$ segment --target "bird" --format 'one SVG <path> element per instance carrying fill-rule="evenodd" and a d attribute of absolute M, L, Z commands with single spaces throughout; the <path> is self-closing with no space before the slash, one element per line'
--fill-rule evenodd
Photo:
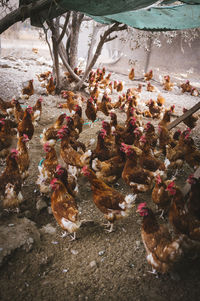
<path fill-rule="evenodd" d="M 114 222 L 117 220 L 126 217 L 130 211 L 130 209 L 134 207 L 134 203 L 137 195 L 130 194 L 125 196 L 118 191 L 113 188 L 109 186 L 103 181 L 97 178 L 96 174 L 88 166 L 84 166 L 81 171 L 81 173 L 86 176 L 90 183 L 93 194 L 93 201 L 97 207 L 104 215 L 104 217 L 108 222 L 107 226 L 109 227 L 108 232 L 113 232 Z"/>
<path fill-rule="evenodd" d="M 61 181 L 56 178 L 53 178 L 51 182 L 51 187 L 53 191 L 53 192 L 51 196 L 51 207 L 53 215 L 60 227 L 64 230 L 70 233 L 72 240 L 76 240 L 76 233 L 78 230 L 81 224 L 79 215 L 79 211 L 75 200 L 73 196 L 70 194 L 65 186 Z"/>
<path fill-rule="evenodd" d="M 141 227 L 141 235 L 144 246 L 147 254 L 146 258 L 148 263 L 152 266 L 152 272 L 154 273 L 158 272 L 162 274 L 166 274 L 174 269 L 176 263 L 179 262 L 183 258 L 184 252 L 183 250 L 184 236 L 181 235 L 173 238 L 170 233 L 168 227 L 164 224 L 159 224 L 157 220 L 153 211 L 147 206 L 146 202 L 138 204 L 137 211 L 143 219 Z"/>

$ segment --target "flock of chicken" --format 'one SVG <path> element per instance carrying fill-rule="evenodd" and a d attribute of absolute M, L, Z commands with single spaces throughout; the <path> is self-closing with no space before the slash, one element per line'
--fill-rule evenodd
<path fill-rule="evenodd" d="M 152 204 L 142 203 L 138 205 L 137 211 L 143 218 L 141 234 L 147 254 L 147 261 L 155 270 L 164 273 L 168 272 L 184 255 L 187 249 L 200 241 L 200 179 L 191 174 L 187 176 L 190 187 L 189 193 L 185 196 L 173 179 L 168 179 L 168 171 L 173 169 L 177 172 L 186 163 L 195 171 L 200 164 L 200 154 L 191 135 L 191 131 L 196 125 L 198 117 L 192 115 L 183 121 L 187 126 L 184 131 L 177 130 L 172 133 L 167 129 L 174 111 L 174 105 L 166 109 L 164 97 L 159 93 L 156 100 L 151 99 L 145 103 L 141 102 L 140 96 L 143 88 L 141 84 L 136 87 L 125 90 L 123 82 L 110 81 L 111 74 L 104 69 L 90 72 L 88 80 L 88 91 L 89 95 L 87 99 L 71 91 L 61 91 L 61 95 L 66 101 L 58 106 L 68 110 L 69 114 L 61 113 L 53 124 L 41 133 L 40 140 L 46 155 L 38 167 L 39 171 L 37 183 L 41 193 L 50 197 L 53 215 L 61 228 L 70 233 L 73 240 L 81 224 L 76 198 L 78 190 L 78 178 L 84 175 L 90 183 L 93 194 L 93 201 L 108 222 L 106 231 L 113 232 L 114 221 L 126 217 L 135 204 L 138 193 L 151 192 L 152 201 L 162 212 L 165 222 L 159 223 L 152 209 Z M 18 100 L 6 101 L 0 99 L 0 156 L 6 159 L 6 166 L 0 177 L 0 187 L 1 207 L 5 209 L 17 208 L 24 199 L 21 191 L 24 180 L 28 177 L 28 172 L 30 161 L 27 143 L 34 136 L 34 129 L 41 117 L 42 111 L 42 98 L 40 97 L 33 107 L 22 108 Z M 104 114 L 106 120 L 102 120 L 102 127 L 95 138 L 87 144 L 79 141 L 84 125 L 83 110 L 92 127 L 98 116 L 98 111 Z M 39 75 L 38 79 L 46 89 L 48 94 L 54 93 L 55 87 L 51 73 L 47 72 Z M 125 195 L 111 186 L 121 178 L 132 193 Z M 182 92 L 186 92 L 196 96 L 199 92 L 188 81 L 180 86 Z M 147 91 L 157 91 L 151 83 L 153 70 L 145 74 L 144 78 Z M 22 93 L 28 97 L 34 94 L 33 80 L 30 80 L 28 86 L 23 88 Z M 174 88 L 169 76 L 164 76 L 163 89 L 170 91 Z M 124 124 L 118 124 L 117 115 L 120 112 L 126 113 Z M 146 122 L 146 118 L 159 121 L 157 129 L 150 121 Z M 133 67 L 128 75 L 131 82 L 135 78 Z M 11 149 L 13 142 L 17 136 L 17 145 L 15 149 Z M 112 96 L 114 92 L 119 96 L 115 101 Z M 169 224 L 173 229 L 173 234 L 169 230 Z"/>

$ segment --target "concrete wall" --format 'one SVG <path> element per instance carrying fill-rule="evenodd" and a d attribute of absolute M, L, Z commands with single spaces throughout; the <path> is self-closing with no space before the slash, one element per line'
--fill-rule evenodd
<path fill-rule="evenodd" d="M 99 66 L 105 65 L 109 71 L 120 72 L 118 73 L 127 74 L 131 67 L 135 68 L 136 77 L 139 77 L 143 75 L 146 65 L 148 70 L 153 69 L 155 77 L 155 79 L 159 79 L 159 75 L 165 74 L 163 75 L 170 74 L 173 78 L 173 76 L 178 79 L 191 78 L 191 77 L 199 81 L 200 71 L 200 40 L 197 39 L 193 42 L 191 47 L 187 44 L 181 42 L 180 36 L 176 37 L 171 44 L 166 43 L 166 41 L 161 41 L 162 46 L 160 48 L 152 45 L 150 53 L 141 48 L 135 50 L 131 50 L 129 43 L 125 44 L 121 44 L 119 40 L 115 40 L 105 45 L 105 49 L 101 57 L 98 61 Z M 122 55 L 121 59 L 116 63 L 111 63 L 112 59 L 108 57 L 106 53 L 106 48 L 108 54 L 111 48 L 117 53 Z"/>

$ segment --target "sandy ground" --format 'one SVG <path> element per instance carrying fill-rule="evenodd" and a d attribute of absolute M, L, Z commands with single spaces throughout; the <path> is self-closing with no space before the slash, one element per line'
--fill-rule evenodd
<path fill-rule="evenodd" d="M 23 188 L 24 201 L 20 208 L 20 212 L 11 214 L 1 211 L 0 220 L 0 231 L 2 235 L 0 241 L 1 268 L 0 279 L 0 299 L 4 301 L 39 300 L 51 301 L 57 299 L 61 301 L 74 300 L 119 300 L 158 301 L 173 300 L 178 301 L 199 300 L 200 258 L 193 259 L 185 258 L 180 264 L 174 274 L 160 275 L 156 276 L 150 273 L 151 268 L 146 261 L 145 252 L 140 233 L 141 218 L 137 215 L 135 207 L 127 218 L 117 222 L 113 233 L 107 233 L 103 227 L 104 219 L 102 214 L 96 207 L 93 202 L 89 183 L 83 178 L 79 178 L 79 190 L 77 202 L 81 217 L 92 222 L 84 224 L 77 233 L 77 240 L 72 242 L 69 236 L 62 238 L 62 230 L 58 225 L 50 212 L 50 199 L 41 198 L 36 181 L 38 174 L 38 165 L 44 154 L 40 141 L 40 135 L 44 128 L 48 128 L 61 112 L 57 105 L 62 99 L 58 96 L 44 96 L 42 118 L 35 130 L 34 136 L 30 143 L 30 153 L 31 161 L 28 178 Z M 15 48 L 10 42 L 3 41 L 0 64 L 1 68 L 0 81 L 0 97 L 8 100 L 18 95 L 24 81 L 34 78 L 35 93 L 25 104 L 34 104 L 37 98 L 45 92 L 40 86 L 35 75 L 50 69 L 51 61 L 45 47 L 41 47 L 37 55 L 30 50 L 38 44 L 30 42 L 30 46 Z M 170 92 L 164 91 L 159 83 L 154 83 L 166 99 L 165 107 L 175 104 L 175 111 L 177 115 L 182 114 L 182 107 L 190 108 L 199 101 L 199 97 L 193 97 L 182 93 L 177 88 Z M 85 124 L 79 139 L 87 144 L 90 138 L 96 138 L 97 131 L 101 128 L 101 121 L 106 117 L 98 112 L 98 120 L 92 128 Z M 188 176 L 193 171 L 185 164 L 178 174 L 177 183 L 183 187 Z M 127 77 L 113 72 L 111 80 L 123 80 L 126 84 L 125 88 L 136 86 L 138 82 L 130 82 Z M 150 193 L 137 196 L 136 204 L 145 200 L 151 207 L 155 209 Z M 114 187 L 125 195 L 131 191 L 120 179 Z M 151 98 L 155 99 L 158 92 L 151 93 L 146 91 L 144 81 L 144 85 L 141 99 L 145 101 Z M 200 128 L 200 121 L 197 127 L 192 131 L 192 135 L 198 148 L 200 148 L 199 132 Z M 123 123 L 126 114 L 117 110 L 119 122 Z M 184 125 L 180 123 L 179 128 L 184 129 Z M 150 120 L 143 119 L 145 123 Z M 111 97 L 117 97 L 116 93 Z M 85 122 L 88 122 L 84 114 Z M 5 169 L 1 165 L 0 170 Z M 59 146 L 57 150 L 59 156 Z"/>

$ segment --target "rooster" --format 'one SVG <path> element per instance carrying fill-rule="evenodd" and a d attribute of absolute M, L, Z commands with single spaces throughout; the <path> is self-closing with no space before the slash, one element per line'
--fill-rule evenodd
<path fill-rule="evenodd" d="M 2 174 L 0 176 L 0 191 L 1 199 L 3 200 L 2 204 L 3 208 L 7 209 L 18 208 L 19 204 L 23 202 L 23 196 L 21 191 L 22 185 L 22 180 L 19 169 L 17 161 L 18 152 L 16 149 L 12 149 L 6 159 L 6 167 Z"/>
<path fill-rule="evenodd" d="M 152 118 L 159 118 L 161 113 L 161 107 L 159 107 L 156 103 L 156 102 L 151 99 L 150 99 L 148 103 L 147 104 L 148 108 L 149 106 L 149 111 L 151 114 Z"/>
<path fill-rule="evenodd" d="M 169 184 L 170 184 L 169 181 L 164 181 L 162 176 L 159 173 L 156 177 L 156 182 L 151 195 L 153 201 L 161 211 L 161 217 L 168 212 L 169 206 L 170 206 L 171 198 L 168 193 L 166 189 Z"/>
<path fill-rule="evenodd" d="M 55 173 L 55 178 L 56 178 L 64 184 L 67 189 L 68 192 L 74 197 L 76 196 L 78 192 L 78 188 L 77 177 L 69 173 L 68 170 L 60 165 L 57 165 Z"/>
<path fill-rule="evenodd" d="M 51 94 L 55 94 L 55 90 L 56 86 L 55 86 L 53 77 L 52 75 L 45 86 L 47 93 L 47 95 Z"/>
<path fill-rule="evenodd" d="M 16 122 L 18 123 L 22 120 L 24 115 L 24 111 L 21 106 L 18 100 L 14 99 L 12 101 L 14 107 L 13 112 Z"/>
<path fill-rule="evenodd" d="M 30 107 L 28 108 L 26 108 L 22 121 L 19 122 L 17 128 L 19 136 L 23 136 L 25 134 L 27 135 L 29 140 L 31 140 L 33 136 L 34 132 L 34 126 L 32 122 L 32 116 L 31 118 L 32 108 Z"/>
<path fill-rule="evenodd" d="M 108 145 L 105 140 L 106 136 L 106 131 L 105 129 L 101 129 L 98 134 L 97 139 L 97 143 L 95 148 L 92 153 L 92 158 L 98 158 L 100 161 L 104 161 L 110 158 L 112 155 L 111 151 Z"/>
<path fill-rule="evenodd" d="M 81 168 L 87 163 L 89 163 L 89 160 L 91 156 L 91 150 L 86 151 L 83 155 L 80 154 L 71 146 L 70 141 L 70 132 L 69 128 L 65 127 L 62 127 L 58 132 L 58 138 L 62 140 L 61 141 L 60 155 L 63 160 L 67 166 L 72 165 L 72 166 L 76 166 L 77 168 Z"/>
<path fill-rule="evenodd" d="M 28 98 L 32 95 L 34 94 L 34 92 L 33 79 L 32 79 L 28 81 L 28 85 L 23 88 L 22 91 L 22 95 L 26 95 L 27 99 Z"/>
<path fill-rule="evenodd" d="M 180 236 L 176 238 L 172 238 L 167 226 L 163 224 L 159 225 L 153 212 L 150 208 L 148 208 L 145 202 L 139 204 L 137 211 L 143 218 L 141 229 L 141 235 L 144 246 L 146 250 L 147 256 L 147 261 L 152 267 L 154 273 L 159 272 L 163 274 L 172 271 L 175 266 L 175 263 L 180 261 L 184 255 L 183 248 L 184 236 Z"/>
<path fill-rule="evenodd" d="M 131 81 L 133 81 L 135 77 L 135 75 L 134 68 L 131 68 L 131 69 L 128 76 Z"/>
<path fill-rule="evenodd" d="M 109 101 L 107 95 L 108 94 L 104 94 L 100 103 L 99 102 L 97 107 L 98 111 L 101 111 L 105 116 L 109 116 Z"/>
<path fill-rule="evenodd" d="M 118 153 L 120 154 L 114 156 L 107 160 L 103 161 L 101 161 L 96 158 L 92 161 L 92 168 L 96 173 L 97 178 L 101 179 L 102 180 L 107 184 L 112 184 L 117 182 L 117 181 L 121 176 L 125 163 L 125 155 L 124 157 L 123 153 Z"/>
<path fill-rule="evenodd" d="M 93 124 L 96 119 L 97 113 L 97 109 L 95 107 L 94 102 L 92 98 L 88 98 L 90 99 L 87 99 L 86 110 L 85 108 L 85 113 L 89 121 L 90 120 L 92 123 Z"/>
<path fill-rule="evenodd" d="M 75 200 L 71 194 L 70 194 L 65 186 L 62 182 L 55 178 L 51 180 L 51 187 L 53 191 L 52 195 L 51 196 L 51 206 L 54 217 L 62 229 L 70 233 L 71 234 L 72 233 L 75 235 L 71 235 L 73 241 L 74 240 L 76 239 L 76 233 L 79 228 L 81 224 L 79 217 L 79 213 L 77 205 Z"/>
<path fill-rule="evenodd" d="M 67 99 L 67 103 L 59 104 L 59 108 L 64 108 L 68 109 L 70 113 L 74 112 L 75 110 L 76 105 L 78 105 L 78 95 L 75 94 L 71 91 L 64 91 L 66 90 L 62 91 L 62 97 L 66 99 Z"/>
<path fill-rule="evenodd" d="M 72 117 L 74 122 L 74 128 L 78 130 L 79 134 L 82 132 L 84 121 L 82 117 L 82 107 L 78 105 L 76 105 L 75 108 L 75 112 Z"/>
<path fill-rule="evenodd" d="M 165 102 L 165 98 L 160 94 L 158 94 L 157 98 L 157 102 L 156 100 L 158 106 L 162 107 L 163 106 Z"/>
<path fill-rule="evenodd" d="M 108 226 L 110 227 L 107 231 L 112 233 L 115 220 L 117 220 L 127 216 L 130 210 L 134 206 L 134 202 L 137 196 L 138 195 L 127 195 L 126 197 L 116 190 L 110 187 L 104 182 L 102 180 L 98 179 L 94 172 L 86 166 L 84 166 L 81 171 L 83 175 L 87 177 L 90 183 L 93 194 L 93 201 L 99 210 L 104 213 L 104 217 L 108 220 Z"/>
<path fill-rule="evenodd" d="M 158 135 L 156 134 L 154 125 L 150 122 L 146 122 L 148 123 L 144 126 L 144 131 L 143 131 L 145 135 L 147 143 L 151 146 L 152 150 L 154 150 L 157 144 L 158 139 Z"/>
<path fill-rule="evenodd" d="M 39 97 L 36 102 L 34 106 L 32 108 L 33 112 L 33 116 L 32 121 L 35 122 L 40 121 L 42 113 L 42 106 L 43 98 L 41 97 Z"/>
<path fill-rule="evenodd" d="M 124 151 L 126 155 L 126 160 L 124 168 L 122 174 L 122 178 L 127 185 L 132 189 L 134 193 L 143 192 L 149 191 L 152 187 L 153 179 L 153 173 L 149 171 L 142 168 L 139 163 L 139 158 L 142 154 L 142 150 L 134 146 L 130 146 L 122 143 L 122 148 L 121 146 L 122 151 Z"/>
<path fill-rule="evenodd" d="M 20 173 L 23 180 L 25 180 L 28 176 L 29 175 L 28 171 L 30 163 L 30 160 L 27 146 L 26 144 L 28 143 L 29 139 L 27 135 L 26 134 L 22 134 L 24 135 L 18 138 L 17 147 L 18 154 L 17 159 L 17 161 L 19 168 Z"/>
<path fill-rule="evenodd" d="M 172 226 L 175 232 L 175 233 L 187 235 L 190 239 L 200 241 L 200 221 L 196 219 L 195 218 L 191 213 L 191 212 L 186 211 L 185 207 L 185 203 L 183 194 L 180 188 L 173 182 L 172 183 L 168 185 L 166 189 L 172 197 L 171 206 L 170 206 L 168 218 L 169 222 Z"/>
<path fill-rule="evenodd" d="M 8 124 L 8 120 L 4 119 L 0 119 L 0 158 L 4 158 L 8 155 L 10 147 L 12 146 L 13 140 L 13 134 L 11 129 L 9 125 Z"/>
<path fill-rule="evenodd" d="M 40 192 L 47 195 L 50 193 L 50 189 L 49 185 L 55 174 L 56 168 L 58 164 L 58 160 L 56 151 L 54 147 L 47 142 L 46 142 L 43 147 L 46 154 L 45 159 L 41 160 L 41 162 L 38 166 L 39 174 L 37 179 L 36 184 L 39 185 Z"/>
<path fill-rule="evenodd" d="M 11 114 L 13 112 L 14 106 L 12 99 L 11 101 L 4 101 L 1 97 L 0 99 L 0 112 L 1 110 L 3 114 L 8 115 L 6 114 Z"/>
<path fill-rule="evenodd" d="M 174 84 L 171 82 L 170 77 L 171 76 L 168 75 L 164 76 L 163 89 L 167 91 L 171 91 L 173 88 Z"/>
<path fill-rule="evenodd" d="M 152 79 L 153 77 L 153 72 L 151 69 L 150 71 L 145 73 L 144 76 L 145 81 L 148 81 Z"/>
<path fill-rule="evenodd" d="M 48 80 L 50 75 L 52 74 L 51 71 L 47 71 L 45 72 L 44 72 L 38 75 L 37 73 L 36 75 L 37 77 L 40 82 Z"/>
<path fill-rule="evenodd" d="M 116 88 L 117 92 L 122 92 L 124 88 L 124 83 L 121 81 L 119 81 Z"/>
<path fill-rule="evenodd" d="M 189 80 L 185 81 L 187 82 L 181 84 L 180 87 L 182 89 L 182 93 L 189 92 L 191 92 L 193 87 L 191 86 L 193 85 L 191 85 Z"/>
<path fill-rule="evenodd" d="M 41 144 L 45 144 L 48 141 L 51 145 L 55 145 L 55 144 L 58 139 L 57 134 L 58 130 L 62 127 L 63 123 L 66 118 L 66 114 L 64 113 L 60 114 L 52 126 L 47 129 L 44 129 L 42 134 L 40 136 L 41 140 Z"/>
<path fill-rule="evenodd" d="M 139 145 L 142 150 L 142 153 L 140 157 L 139 158 L 139 162 L 140 166 L 146 170 L 150 171 L 153 173 L 154 177 L 159 173 L 163 175 L 164 175 L 164 171 L 166 170 L 166 166 L 165 166 L 164 162 L 156 158 L 152 153 L 150 146 L 150 144 L 148 143 L 145 135 L 142 135 L 139 141 L 140 143 Z"/>
<path fill-rule="evenodd" d="M 111 73 L 109 73 L 100 83 L 100 88 L 102 89 L 106 89 L 106 87 L 108 87 L 110 81 Z"/>

